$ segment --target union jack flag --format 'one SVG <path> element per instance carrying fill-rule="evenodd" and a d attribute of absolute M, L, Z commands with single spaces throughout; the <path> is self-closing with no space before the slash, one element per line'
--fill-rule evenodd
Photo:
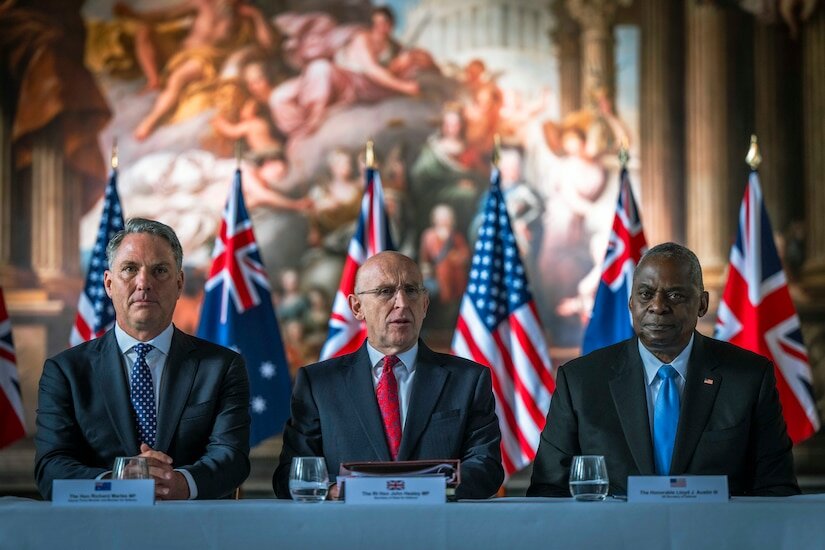
<path fill-rule="evenodd" d="M 386 489 L 389 491 L 396 491 L 405 489 L 405 480 L 388 480 L 386 483 Z"/>
<path fill-rule="evenodd" d="M 602 270 L 602 275 L 596 295 L 592 315 L 583 337 L 582 352 L 586 354 L 592 351 L 624 340 L 634 335 L 628 304 L 632 287 L 632 280 L 634 269 L 647 249 L 646 241 L 638 209 L 631 187 L 627 169 L 623 167 L 620 177 L 620 187 L 615 215 Z"/>
<path fill-rule="evenodd" d="M 69 342 L 73 346 L 100 337 L 114 325 L 115 313 L 111 300 L 106 293 L 103 280 L 104 271 L 108 268 L 106 249 L 108 242 L 115 233 L 124 229 L 124 221 L 117 189 L 117 170 L 113 169 L 111 173 L 105 192 L 102 212 L 97 237 L 88 266 L 85 284 L 79 298 L 78 309 Z"/>
<path fill-rule="evenodd" d="M 462 300 L 452 345 L 454 353 L 490 368 L 502 438 L 501 446 L 503 465 L 507 476 L 527 466 L 534 460 L 541 432 L 544 427 L 555 383 L 542 327 L 519 253 L 500 185 L 500 173 L 493 167 L 490 192 L 483 210 L 483 221 L 476 241 L 468 285 Z"/>
<path fill-rule="evenodd" d="M 379 173 L 371 168 L 367 168 L 365 178 L 365 191 L 361 204 L 361 209 L 357 229 L 349 244 L 347 256 L 338 290 L 335 297 L 329 322 L 328 336 L 319 356 L 322 360 L 347 354 L 356 351 L 366 339 L 366 326 L 356 319 L 349 308 L 348 296 L 354 292 L 355 276 L 358 269 L 369 257 L 386 250 L 394 250 L 389 229 L 389 225 L 384 205 L 384 196 Z"/>
<path fill-rule="evenodd" d="M 271 299 L 270 285 L 256 242 L 251 221 L 244 203 L 241 188 L 241 171 L 236 169 L 234 182 L 223 214 L 223 218 L 213 253 L 213 261 L 205 289 L 205 293 L 197 335 L 202 338 L 233 349 L 244 356 L 250 381 L 250 414 L 251 418 L 250 445 L 254 446 L 263 440 L 281 432 L 288 416 L 291 387 L 284 348 Z"/>
<path fill-rule="evenodd" d="M 715 336 L 767 357 L 774 362 L 777 387 L 789 435 L 794 443 L 803 441 L 818 431 L 820 424 L 812 387 L 812 374 L 800 327 L 800 322 L 788 290 L 786 277 L 775 246 L 771 224 L 764 204 L 757 171 L 751 171 L 740 209 L 738 237 L 731 249 L 729 275 L 718 310 Z"/>
<path fill-rule="evenodd" d="M 0 449 L 24 437 L 25 433 L 22 400 L 16 365 L 16 357 L 13 343 L 10 320 L 6 308 L 2 288 L 0 286 Z"/>

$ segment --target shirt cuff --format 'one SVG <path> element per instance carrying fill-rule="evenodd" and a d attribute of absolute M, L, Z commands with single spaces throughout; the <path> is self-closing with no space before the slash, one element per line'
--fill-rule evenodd
<path fill-rule="evenodd" d="M 198 490 L 194 480 L 191 474 L 188 470 L 182 469 L 175 469 L 174 471 L 180 472 L 186 480 L 189 488 L 189 500 L 193 500 L 197 498 L 198 494 Z"/>

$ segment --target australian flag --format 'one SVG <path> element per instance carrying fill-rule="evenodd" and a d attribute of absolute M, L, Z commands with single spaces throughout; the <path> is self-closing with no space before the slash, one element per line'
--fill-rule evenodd
<path fill-rule="evenodd" d="M 97 237 L 88 266 L 84 288 L 79 297 L 78 308 L 69 343 L 73 346 L 100 337 L 115 324 L 115 313 L 112 303 L 105 290 L 103 279 L 104 272 L 108 267 L 106 248 L 111 237 L 117 232 L 124 229 L 124 221 L 117 189 L 117 170 L 113 168 L 105 192 L 102 212 Z"/>
<path fill-rule="evenodd" d="M 631 187 L 627 168 L 622 168 L 618 201 L 598 289 L 596 295 L 592 315 L 584 335 L 582 350 L 584 354 L 629 338 L 634 335 L 628 304 L 632 287 L 632 280 L 634 269 L 647 248 L 643 228 Z"/>
<path fill-rule="evenodd" d="M 223 219 L 213 252 L 213 262 L 205 288 L 205 294 L 197 336 L 236 350 L 245 358 L 250 382 L 250 414 L 252 419 L 249 445 L 254 446 L 263 440 L 281 432 L 289 413 L 291 386 L 284 349 L 271 298 L 269 281 L 259 253 L 250 219 L 244 203 L 241 188 L 241 171 L 236 169 L 234 182 L 223 215 Z"/>

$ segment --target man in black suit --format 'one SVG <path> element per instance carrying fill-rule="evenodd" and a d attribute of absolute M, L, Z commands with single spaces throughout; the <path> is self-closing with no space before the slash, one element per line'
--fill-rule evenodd
<path fill-rule="evenodd" d="M 353 316 L 366 323 L 367 341 L 354 353 L 311 365 L 299 370 L 292 396 L 291 417 L 286 426 L 279 464 L 273 476 L 273 487 L 278 498 L 289 498 L 288 476 L 292 458 L 299 456 L 324 456 L 330 476 L 337 476 L 341 462 L 429 459 L 461 459 L 461 482 L 456 491 L 456 498 L 488 498 L 496 492 L 503 480 L 500 450 L 500 435 L 489 369 L 470 361 L 432 351 L 418 338 L 429 301 L 418 266 L 411 259 L 396 252 L 383 252 L 368 259 L 356 274 L 355 293 L 348 297 Z"/>
<path fill-rule="evenodd" d="M 790 495 L 800 493 L 793 470 L 792 443 L 787 434 L 775 384 L 774 367 L 766 358 L 695 332 L 697 322 L 708 310 L 708 293 L 704 291 L 700 263 L 693 252 L 672 242 L 649 249 L 635 270 L 629 305 L 636 337 L 593 352 L 559 368 L 557 386 L 541 438 L 528 496 L 569 496 L 568 483 L 571 460 L 574 455 L 605 455 L 611 494 L 626 494 L 628 475 L 728 475 L 730 495 Z"/>
<path fill-rule="evenodd" d="M 116 456 L 147 456 L 158 499 L 214 499 L 230 495 L 246 478 L 249 472 L 249 386 L 243 358 L 235 352 L 178 331 L 172 324 L 172 316 L 183 287 L 182 248 L 173 230 L 160 222 L 133 218 L 107 245 L 108 270 L 104 273 L 104 285 L 116 311 L 116 326 L 100 338 L 79 345 L 46 360 L 40 382 L 37 420 L 35 476 L 42 496 L 50 499 L 53 479 L 92 479 L 108 476 Z"/>

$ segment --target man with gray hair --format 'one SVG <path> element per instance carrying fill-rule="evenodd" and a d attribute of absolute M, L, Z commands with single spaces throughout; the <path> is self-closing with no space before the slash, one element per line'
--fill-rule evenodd
<path fill-rule="evenodd" d="M 172 315 L 183 288 L 182 249 L 173 229 L 157 221 L 134 218 L 107 245 L 108 270 L 104 274 L 104 285 L 116 312 L 116 326 L 100 338 L 76 346 L 45 361 L 40 382 L 37 421 L 35 477 L 43 498 L 51 498 L 53 479 L 95 479 L 109 477 L 116 456 L 146 456 L 158 499 L 217 499 L 231 494 L 249 474 L 249 385 L 243 357 L 233 351 L 183 333 L 172 325 Z"/>
<path fill-rule="evenodd" d="M 782 496 L 800 493 L 793 469 L 792 446 L 781 411 L 772 363 L 766 358 L 733 345 L 706 337 L 695 330 L 698 320 L 708 311 L 708 293 L 704 290 L 700 263 L 691 250 L 674 243 L 664 243 L 650 249 L 642 258 L 634 273 L 629 306 L 636 336 L 569 362 L 558 370 L 556 389 L 537 452 L 528 496 L 569 496 L 568 479 L 573 455 L 604 455 L 612 494 L 626 495 L 629 475 L 727 475 L 731 496 Z"/>

